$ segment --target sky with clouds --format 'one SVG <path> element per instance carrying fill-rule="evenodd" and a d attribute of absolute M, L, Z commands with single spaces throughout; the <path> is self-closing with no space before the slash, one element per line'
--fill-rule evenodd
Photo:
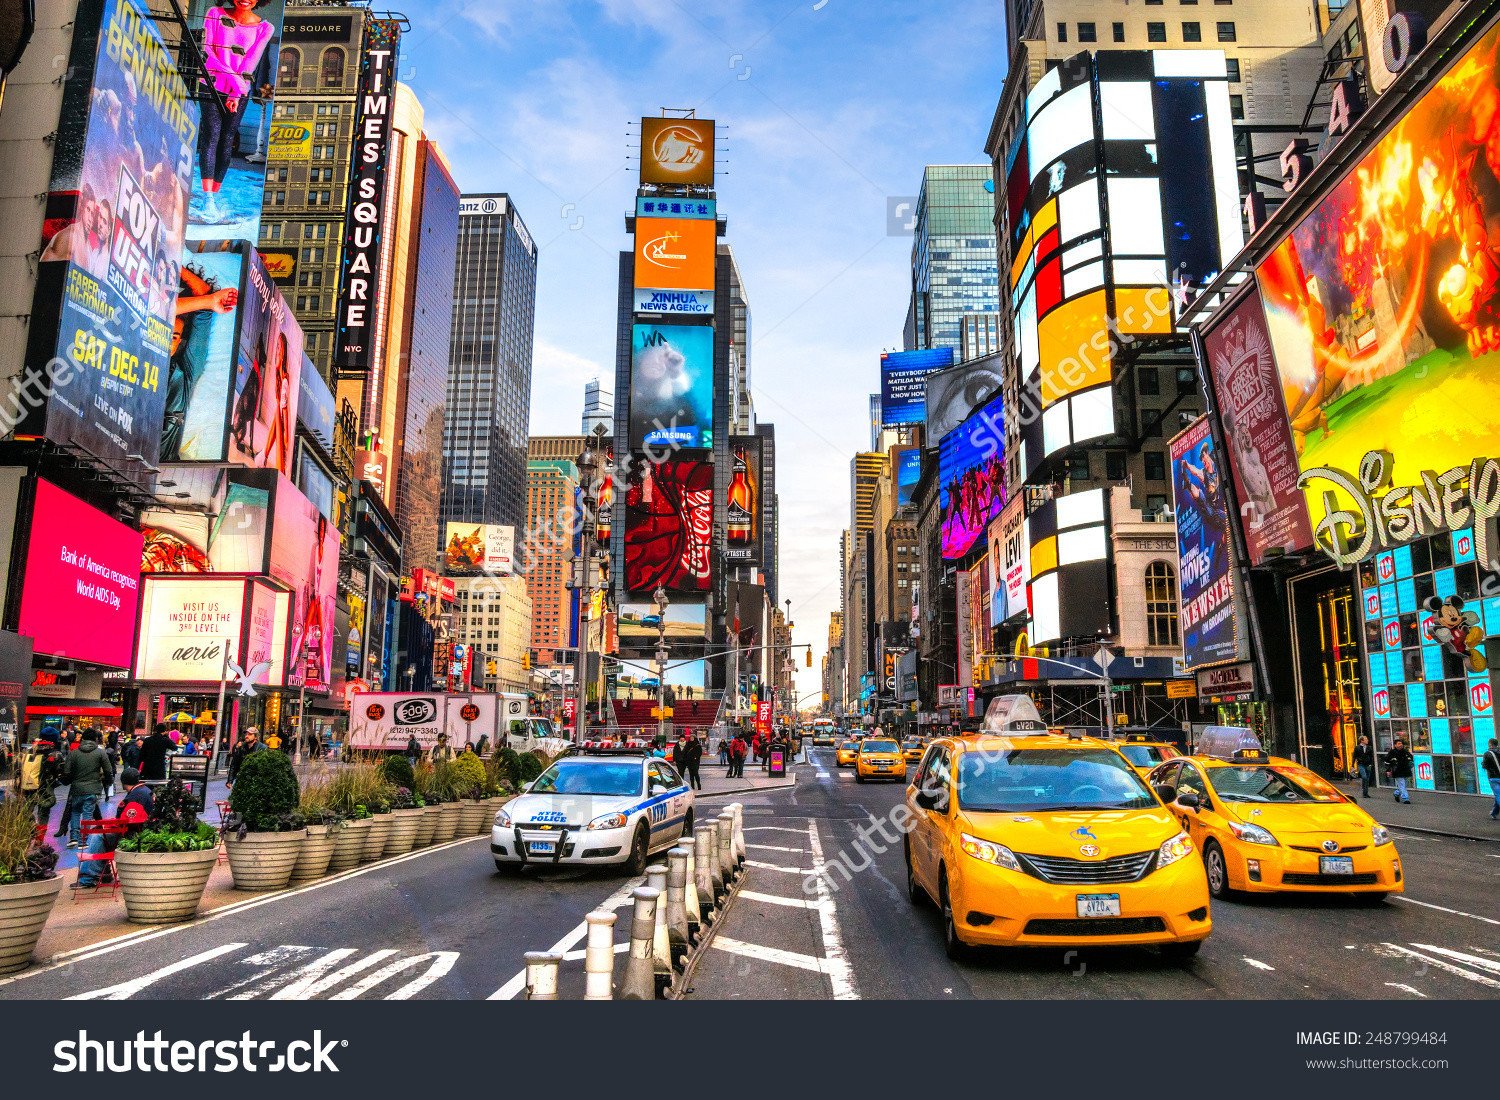
<path fill-rule="evenodd" d="M 465 192 L 509 192 L 540 248 L 531 426 L 534 435 L 578 432 L 584 383 L 613 374 L 618 253 L 629 246 L 623 217 L 634 201 L 636 120 L 667 108 L 692 108 L 719 121 L 721 164 L 717 192 L 751 305 L 751 381 L 758 418 L 776 425 L 779 455 L 782 599 L 791 598 L 797 641 L 814 643 L 814 668 L 799 670 L 799 690 L 816 692 L 830 612 L 838 609 L 838 540 L 849 521 L 849 459 L 869 445 L 868 395 L 878 388 L 878 353 L 899 347 L 909 294 L 911 237 L 888 232 L 888 200 L 915 195 L 926 163 L 984 163 L 983 145 L 1005 75 L 1001 0 L 948 0 L 928 5 L 879 0 L 715 0 L 695 5 L 668 0 L 426 0 L 404 6 L 413 26 L 402 46 L 402 75 L 424 102 L 427 132 L 441 143 Z"/>

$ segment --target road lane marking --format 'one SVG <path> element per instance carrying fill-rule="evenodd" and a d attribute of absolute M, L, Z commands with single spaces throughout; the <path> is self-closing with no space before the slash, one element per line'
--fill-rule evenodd
<path fill-rule="evenodd" d="M 745 864 L 750 867 L 766 870 L 805 876 L 820 873 L 815 869 L 810 869 L 798 867 L 784 866 L 753 860 L 746 859 Z"/>
<path fill-rule="evenodd" d="M 845 950 L 833 895 L 826 882 L 827 870 L 816 820 L 809 820 L 808 836 L 812 854 L 813 880 L 817 897 L 817 908 L 823 940 L 825 972 L 829 978 L 835 1000 L 855 1000 L 860 998 L 852 967 Z"/>
<path fill-rule="evenodd" d="M 385 997 L 387 1001 L 408 999 L 448 973 L 459 958 L 459 952 L 437 951 L 397 960 L 380 969 L 349 988 L 334 995 L 330 1000 L 354 1000 L 393 977 L 424 962 L 429 962 L 428 969 L 416 978 Z"/>
<path fill-rule="evenodd" d="M 1422 993 L 1418 990 L 1406 984 L 1394 982 L 1386 982 L 1385 985 L 1408 993 L 1422 999 L 1427 999 L 1426 995 Z"/>
<path fill-rule="evenodd" d="M 233 995 L 226 998 L 232 1000 L 253 1000 L 303 971 L 301 967 L 288 973 L 288 968 L 317 953 L 317 947 L 297 945 L 282 945 L 241 960 L 242 965 L 262 967 L 250 979 L 238 982 L 224 990 L 210 994 L 202 999 L 220 999 L 234 989 Z M 355 953 L 352 949 L 342 949 L 342 954 L 337 953 L 332 962 Z M 306 965 L 313 966 L 324 960 L 318 959 Z"/>
<path fill-rule="evenodd" d="M 737 896 L 741 899 L 746 899 L 764 903 L 796 908 L 814 908 L 816 903 L 804 899 L 794 898 L 742 889 Z"/>
<path fill-rule="evenodd" d="M 1462 977 L 1473 982 L 1493 988 L 1500 989 L 1500 982 L 1453 964 L 1441 958 L 1436 958 L 1404 946 L 1385 942 L 1384 947 L 1416 959 L 1428 965 Z"/>
<path fill-rule="evenodd" d="M 1500 974 L 1500 962 L 1475 955 L 1469 954 L 1452 949 L 1428 944 L 1414 943 L 1412 946 L 1437 953 L 1455 961 L 1482 971 L 1494 974 Z"/>
<path fill-rule="evenodd" d="M 1500 920 L 1490 918 L 1421 901 L 1402 895 L 1395 895 L 1394 900 L 1427 908 L 1483 922 L 1488 924 L 1500 926 Z"/>
<path fill-rule="evenodd" d="M 247 943 L 237 942 L 222 945 L 163 967 L 126 982 L 66 998 L 70 1000 L 124 1000 L 167 977 L 210 961 L 223 955 L 247 947 Z"/>
<path fill-rule="evenodd" d="M 1271 972 L 1275 972 L 1276 968 L 1266 963 L 1247 957 L 1243 957 L 1243 961 L 1251 967 L 1264 971 Z"/>
<path fill-rule="evenodd" d="M 269 1000 L 311 1000 L 319 994 L 335 988 L 356 975 L 397 953 L 396 949 L 384 949 L 376 951 L 330 974 L 329 970 L 343 959 L 358 953 L 352 949 L 342 949 L 332 952 L 301 970 L 294 980 L 272 994 Z"/>
<path fill-rule="evenodd" d="M 752 943 L 735 939 L 720 934 L 715 936 L 711 942 L 712 948 L 736 955 L 775 963 L 813 972 L 824 972 L 823 960 L 811 955 Z"/>
<path fill-rule="evenodd" d="M 806 852 L 806 848 L 781 846 L 756 843 L 746 843 L 747 848 L 765 851 L 772 851 L 788 853 L 802 853 Z"/>
<path fill-rule="evenodd" d="M 611 911 L 624 907 L 630 900 L 631 893 L 645 882 L 644 878 L 629 879 L 602 903 L 594 908 Z M 527 970 L 523 969 L 487 998 L 487 1000 L 511 1000 L 525 990 Z M 585 919 L 549 949 L 551 953 L 565 955 L 586 937 L 589 925 Z"/>

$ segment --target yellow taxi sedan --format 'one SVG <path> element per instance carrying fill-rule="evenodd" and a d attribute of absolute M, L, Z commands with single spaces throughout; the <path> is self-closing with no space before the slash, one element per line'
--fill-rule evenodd
<path fill-rule="evenodd" d="M 896 740 L 868 738 L 859 743 L 855 766 L 855 776 L 858 783 L 870 780 L 895 780 L 904 782 L 906 775 L 906 761 Z"/>
<path fill-rule="evenodd" d="M 1182 756 L 1181 751 L 1172 743 L 1160 740 L 1149 734 L 1127 734 L 1123 741 L 1116 741 L 1116 746 L 1142 778 L 1148 778 L 1154 769 L 1165 761 Z"/>
<path fill-rule="evenodd" d="M 859 741 L 852 740 L 846 740 L 839 744 L 836 750 L 836 766 L 841 767 L 851 767 L 855 765 L 859 750 Z"/>
<path fill-rule="evenodd" d="M 975 945 L 1066 947 L 1089 945 L 1140 945 L 1157 947 L 1165 957 L 1184 961 L 1196 954 L 1212 929 L 1205 875 L 1191 838 L 1112 744 L 1103 740 L 1038 732 L 941 738 L 932 742 L 907 793 L 908 828 L 905 844 L 908 894 L 915 905 L 930 898 L 941 910 L 945 946 L 951 958 L 964 958 Z"/>
<path fill-rule="evenodd" d="M 1202 851 L 1209 890 L 1216 899 L 1238 892 L 1303 892 L 1359 895 L 1373 903 L 1405 890 L 1400 856 L 1387 829 L 1321 777 L 1290 760 L 1274 758 L 1259 750 L 1238 750 L 1227 759 L 1196 755 L 1166 762 L 1151 773 L 1152 784 Z"/>
<path fill-rule="evenodd" d="M 920 762 L 925 750 L 925 744 L 918 740 L 908 740 L 902 743 L 902 753 L 905 760 L 908 764 Z"/>

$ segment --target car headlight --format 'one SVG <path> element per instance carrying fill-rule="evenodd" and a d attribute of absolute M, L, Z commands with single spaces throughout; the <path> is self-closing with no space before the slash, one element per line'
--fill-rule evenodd
<path fill-rule="evenodd" d="M 1020 872 L 1022 868 L 1012 851 L 1005 846 L 981 839 L 965 833 L 960 833 L 961 844 L 965 853 L 978 860 Z"/>
<path fill-rule="evenodd" d="M 1373 844 L 1377 847 L 1387 845 L 1392 843 L 1392 838 L 1387 828 L 1381 825 L 1377 824 L 1373 826 L 1372 835 Z"/>
<path fill-rule="evenodd" d="M 1278 846 L 1278 841 L 1270 832 L 1259 826 L 1230 821 L 1229 826 L 1236 839 L 1249 843 L 1272 846 Z"/>
<path fill-rule="evenodd" d="M 495 813 L 494 820 L 494 826 L 501 828 L 508 828 L 512 827 L 512 820 L 508 814 L 504 809 L 500 809 Z"/>
<path fill-rule="evenodd" d="M 590 830 L 596 830 L 624 828 L 629 821 L 624 813 L 612 813 L 597 817 L 590 822 L 587 827 Z"/>
<path fill-rule="evenodd" d="M 1193 842 L 1186 833 L 1181 833 L 1162 843 L 1158 851 L 1157 868 L 1161 869 L 1191 854 L 1194 850 Z"/>

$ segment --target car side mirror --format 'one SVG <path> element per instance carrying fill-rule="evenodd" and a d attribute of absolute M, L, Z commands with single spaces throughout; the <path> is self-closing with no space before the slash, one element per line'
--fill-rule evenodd
<path fill-rule="evenodd" d="M 1176 800 L 1177 796 L 1176 788 L 1169 785 L 1156 785 L 1153 789 L 1163 803 L 1170 804 Z"/>
<path fill-rule="evenodd" d="M 1186 791 L 1178 794 L 1176 800 L 1177 805 L 1186 808 L 1194 810 L 1196 812 L 1201 812 L 1202 806 L 1202 801 L 1200 797 L 1196 792 Z"/>
<path fill-rule="evenodd" d="M 918 789 L 914 796 L 914 801 L 920 808 L 935 812 L 946 813 L 948 800 L 946 792 L 942 790 L 926 789 Z"/>

